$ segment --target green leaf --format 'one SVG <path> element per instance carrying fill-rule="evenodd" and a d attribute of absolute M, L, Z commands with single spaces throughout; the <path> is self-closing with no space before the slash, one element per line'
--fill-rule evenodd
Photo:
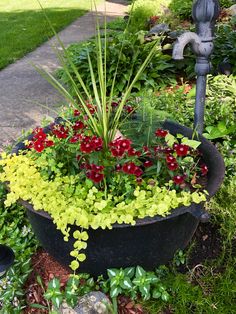
<path fill-rule="evenodd" d="M 121 281 L 120 286 L 124 289 L 131 289 L 132 287 L 132 283 L 129 277 L 125 277 L 123 281 Z"/>
<path fill-rule="evenodd" d="M 58 296 L 56 297 L 51 299 L 51 300 L 53 304 L 56 308 L 59 308 L 61 304 L 63 299 L 62 296 Z"/>
<path fill-rule="evenodd" d="M 165 141 L 166 141 L 168 146 L 170 147 L 174 146 L 173 145 L 176 141 L 176 139 L 172 134 L 168 133 L 165 137 Z"/>
<path fill-rule="evenodd" d="M 37 303 L 33 304 L 30 304 L 30 307 L 40 309 L 46 309 L 48 308 L 40 304 L 35 304 Z"/>
<path fill-rule="evenodd" d="M 135 267 L 129 267 L 124 269 L 125 276 L 127 276 L 132 279 L 133 275 L 134 277 L 135 271 Z"/>
<path fill-rule="evenodd" d="M 110 279 L 111 278 L 115 276 L 119 273 L 119 269 L 107 269 L 107 273 Z"/>
<path fill-rule="evenodd" d="M 137 266 L 136 269 L 136 275 L 137 279 L 139 277 L 145 276 L 146 272 L 141 266 Z"/>
<path fill-rule="evenodd" d="M 115 288 L 110 290 L 110 294 L 111 298 L 117 297 L 121 292 L 121 288 L 117 287 L 115 287 Z"/>
<path fill-rule="evenodd" d="M 182 143 L 191 147 L 192 148 L 197 149 L 201 143 L 200 141 L 192 140 L 189 139 L 185 137 L 182 139 Z"/>

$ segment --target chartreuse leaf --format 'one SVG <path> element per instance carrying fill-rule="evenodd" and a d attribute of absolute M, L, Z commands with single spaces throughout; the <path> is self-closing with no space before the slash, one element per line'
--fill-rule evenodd
<path fill-rule="evenodd" d="M 192 148 L 197 149 L 201 143 L 200 141 L 192 140 L 191 140 L 186 137 L 185 136 L 182 140 L 182 144 L 188 145 L 188 146 Z"/>
<path fill-rule="evenodd" d="M 165 140 L 168 146 L 171 147 L 172 147 L 175 142 L 176 142 L 176 138 L 172 135 L 169 133 L 165 136 Z"/>

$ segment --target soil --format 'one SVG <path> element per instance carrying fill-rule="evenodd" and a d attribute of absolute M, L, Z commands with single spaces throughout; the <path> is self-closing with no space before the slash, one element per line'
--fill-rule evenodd
<path fill-rule="evenodd" d="M 30 304 L 35 303 L 47 306 L 47 303 L 43 297 L 44 291 L 48 283 L 54 276 L 60 278 L 62 289 L 66 283 L 70 274 L 69 270 L 63 267 L 57 262 L 47 253 L 42 249 L 40 249 L 33 255 L 32 260 L 33 270 L 25 285 L 25 291 L 27 303 Z M 184 272 L 195 267 L 203 263 L 207 260 L 215 259 L 221 254 L 221 239 L 218 227 L 210 223 L 203 224 L 200 224 L 193 238 L 193 247 L 190 256 L 186 266 L 179 267 L 179 271 Z M 135 303 L 127 297 L 121 296 L 118 300 L 119 314 L 144 314 L 141 305 Z M 24 311 L 24 314 L 45 314 L 49 311 L 42 309 L 38 309 L 27 306 Z M 42 285 L 37 278 L 41 277 Z"/>

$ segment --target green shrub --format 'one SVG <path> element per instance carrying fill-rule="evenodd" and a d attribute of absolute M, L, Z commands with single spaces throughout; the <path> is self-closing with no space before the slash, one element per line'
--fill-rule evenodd
<path fill-rule="evenodd" d="M 192 10 L 193 0 L 172 0 L 169 6 L 170 10 L 181 19 L 190 19 L 192 14 Z M 227 8 L 234 4 L 234 1 L 232 0 L 219 0 L 221 8 Z"/>
<path fill-rule="evenodd" d="M 144 44 L 140 43 L 139 35 L 119 33 L 114 33 L 108 40 L 106 52 L 107 76 L 107 92 L 109 93 L 111 88 L 113 79 L 117 69 L 117 75 L 115 87 L 115 92 L 120 95 L 126 86 L 128 81 L 133 79 L 135 71 L 140 68 L 149 53 L 155 42 Z M 169 62 L 172 57 L 162 54 L 160 45 L 158 43 L 156 50 L 156 52 L 152 60 L 134 86 L 134 90 L 138 91 L 142 88 L 154 89 L 159 85 L 164 85 L 169 83 L 174 80 L 174 76 L 171 71 L 173 65 Z M 92 85 L 87 55 L 89 53 L 94 70 L 95 77 L 98 82 L 96 45 L 94 41 L 93 40 L 86 42 L 72 45 L 68 48 L 73 62 L 78 69 L 81 76 L 88 88 L 92 89 Z M 59 75 L 63 82 L 69 85 L 70 80 L 65 72 L 61 70 Z M 78 80 L 74 78 L 77 83 L 79 84 Z M 103 53 L 105 49 L 103 45 Z M 73 75 L 73 71 L 71 71 L 71 75 Z"/>
<path fill-rule="evenodd" d="M 231 64 L 232 68 L 232 73 L 236 75 L 236 66 L 235 62 L 236 58 L 236 33 L 234 29 L 235 29 L 236 19 L 234 22 L 232 19 L 232 22 L 218 25 L 216 34 L 216 38 L 214 42 L 214 52 L 212 56 L 212 62 L 215 69 L 216 70 L 217 70 L 220 63 L 225 62 Z"/>
<path fill-rule="evenodd" d="M 136 32 L 140 30 L 148 30 L 148 21 L 152 15 L 153 16 L 160 15 L 162 12 L 163 4 L 167 6 L 169 2 L 168 0 L 165 1 L 161 0 L 136 0 L 133 5 L 129 9 L 131 17 L 130 25 L 129 27 L 129 31 Z"/>

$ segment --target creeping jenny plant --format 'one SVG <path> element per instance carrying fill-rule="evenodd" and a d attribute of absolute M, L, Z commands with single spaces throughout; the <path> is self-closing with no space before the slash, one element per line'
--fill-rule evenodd
<path fill-rule="evenodd" d="M 34 206 L 34 210 L 43 210 L 50 214 L 57 227 L 64 234 L 64 240 L 68 241 L 70 234 L 70 225 L 78 225 L 78 230 L 73 233 L 74 241 L 74 249 L 70 255 L 75 258 L 70 265 L 73 270 L 78 269 L 79 263 L 85 260 L 86 256 L 84 252 L 87 246 L 88 235 L 87 230 L 91 228 L 112 228 L 114 223 L 135 224 L 136 219 L 158 215 L 165 216 L 173 209 L 182 205 L 189 206 L 192 202 L 199 203 L 206 200 L 205 193 L 199 190 L 199 178 L 206 175 L 208 170 L 202 159 L 197 147 L 201 143 L 185 138 L 181 135 L 174 137 L 168 131 L 158 127 L 147 142 L 134 144 L 131 139 L 126 136 L 122 123 L 131 118 L 137 108 L 133 108 L 127 101 L 133 86 L 151 59 L 156 50 L 155 44 L 147 58 L 134 76 L 134 80 L 127 79 L 127 87 L 120 99 L 114 101 L 115 97 L 113 92 L 116 81 L 116 73 L 114 76 L 111 91 L 107 96 L 106 79 L 106 47 L 108 43 L 106 31 L 102 39 L 99 30 L 96 41 L 97 49 L 97 65 L 99 76 L 98 83 L 95 79 L 94 71 L 89 54 L 87 54 L 92 85 L 92 90 L 88 89 L 80 76 L 79 72 L 73 64 L 68 53 L 58 38 L 65 56 L 57 51 L 60 60 L 71 81 L 74 90 L 72 95 L 52 75 L 39 70 L 60 93 L 67 99 L 69 106 L 67 115 L 57 123 L 53 123 L 45 129 L 39 127 L 33 131 L 31 140 L 25 141 L 26 149 L 16 155 L 3 154 L 0 163 L 1 168 L 0 181 L 7 182 L 10 191 L 5 202 L 7 206 L 21 199 L 27 201 Z M 74 71 L 74 75 L 80 84 L 77 86 L 67 67 L 68 62 Z M 121 53 L 116 63 L 118 64 L 121 57 Z M 118 131 L 122 128 L 123 135 Z"/>

